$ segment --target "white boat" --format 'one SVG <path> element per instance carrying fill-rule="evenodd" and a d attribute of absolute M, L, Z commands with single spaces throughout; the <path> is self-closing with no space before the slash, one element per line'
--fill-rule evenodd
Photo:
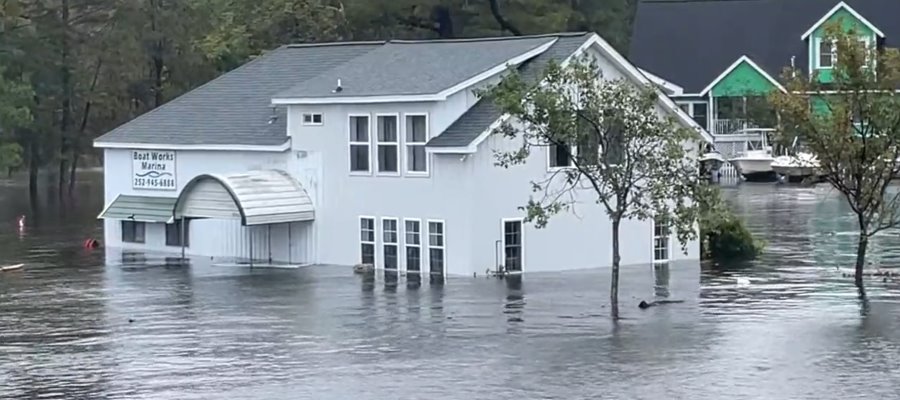
<path fill-rule="evenodd" d="M 737 156 L 730 159 L 729 161 L 744 178 L 749 181 L 771 181 L 776 177 L 772 165 L 774 158 L 768 148 L 764 150 L 749 150 Z"/>
<path fill-rule="evenodd" d="M 769 133 L 775 131 L 771 129 L 751 128 L 739 131 L 735 134 L 748 134 L 759 135 L 759 140 L 752 139 L 746 141 L 746 150 L 740 153 L 728 160 L 745 180 L 750 181 L 774 181 L 777 177 L 771 165 L 774 160 L 772 153 L 772 148 L 768 143 L 768 137 Z"/>
<path fill-rule="evenodd" d="M 795 155 L 788 155 L 776 157 L 771 166 L 775 173 L 784 177 L 791 181 L 799 181 L 811 177 L 816 177 L 821 174 L 819 170 L 820 165 L 816 156 L 810 153 L 804 152 L 800 152 Z"/>
<path fill-rule="evenodd" d="M 722 165 L 727 162 L 721 154 L 717 152 L 709 152 L 702 155 L 699 160 L 701 164 L 703 173 L 705 175 L 714 178 L 718 176 L 718 173 Z"/>

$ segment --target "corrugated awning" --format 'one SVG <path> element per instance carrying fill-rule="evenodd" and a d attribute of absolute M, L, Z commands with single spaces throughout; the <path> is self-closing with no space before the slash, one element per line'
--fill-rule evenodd
<path fill-rule="evenodd" d="M 311 200 L 306 191 L 298 181 L 283 171 L 277 170 L 258 170 L 249 172 L 224 175 L 207 174 L 199 176 L 191 180 L 180 193 L 175 208 L 175 218 L 213 218 L 240 219 L 243 225 L 255 225 L 274 224 L 314 220 L 314 208 Z"/>
<path fill-rule="evenodd" d="M 110 203 L 106 207 L 97 218 L 107 219 L 130 220 L 141 222 L 162 223 L 173 223 L 173 211 L 177 198 L 172 198 L 129 195 L 119 195 Z"/>

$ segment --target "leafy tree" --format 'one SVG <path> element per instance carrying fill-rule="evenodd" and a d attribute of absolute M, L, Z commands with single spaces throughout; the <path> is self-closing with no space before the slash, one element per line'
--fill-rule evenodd
<path fill-rule="evenodd" d="M 689 149 L 697 139 L 697 134 L 658 112 L 659 93 L 650 87 L 643 87 L 621 79 L 604 79 L 596 65 L 583 60 L 565 67 L 555 64 L 549 66 L 540 85 L 528 82 L 514 72 L 486 94 L 511 118 L 494 131 L 520 144 L 515 150 L 497 153 L 497 165 L 507 168 L 536 159 L 531 154 L 535 149 L 554 152 L 558 159 L 568 160 L 570 166 L 548 174 L 546 178 L 532 183 L 535 194 L 523 208 L 527 213 L 526 219 L 543 228 L 553 215 L 571 208 L 579 199 L 602 206 L 610 220 L 612 229 L 612 257 L 611 302 L 613 318 L 618 318 L 618 288 L 620 261 L 620 226 L 623 221 L 653 219 L 668 232 L 674 231 L 686 252 L 686 244 L 696 238 L 700 203 L 694 200 L 704 191 L 695 159 L 689 157 Z"/>
<path fill-rule="evenodd" d="M 900 52 L 894 48 L 885 48 L 874 51 L 859 41 L 857 32 L 841 28 L 839 23 L 826 26 L 826 40 L 834 40 L 837 54 L 836 65 L 826 74 L 804 75 L 802 70 L 787 68 L 784 73 L 787 93 L 774 93 L 771 97 L 781 117 L 780 134 L 789 138 L 799 137 L 817 157 L 830 185 L 843 195 L 856 217 L 859 230 L 855 274 L 855 281 L 861 295 L 865 295 L 863 277 L 866 253 L 870 238 L 879 232 L 897 226 L 900 221 L 900 193 L 888 191 L 891 180 L 900 177 L 900 102 L 896 92 L 900 85 Z"/>

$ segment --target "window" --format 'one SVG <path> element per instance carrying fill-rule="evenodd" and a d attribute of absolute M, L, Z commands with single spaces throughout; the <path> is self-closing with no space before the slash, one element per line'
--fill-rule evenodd
<path fill-rule="evenodd" d="M 351 116 L 349 120 L 350 162 L 350 171 L 360 173 L 370 173 L 370 147 L 369 120 L 369 116 Z"/>
<path fill-rule="evenodd" d="M 361 263 L 366 264 L 375 265 L 375 219 L 371 217 L 360 217 L 360 233 L 361 255 Z"/>
<path fill-rule="evenodd" d="M 408 273 L 419 273 L 421 269 L 421 222 L 418 220 L 410 220 L 408 219 L 404 221 L 405 223 L 405 238 L 406 262 L 406 269 Z"/>
<path fill-rule="evenodd" d="M 574 166 L 572 158 L 572 147 L 567 145 L 560 145 L 552 144 L 548 147 L 549 155 L 549 166 L 551 169 L 558 168 L 565 168 Z"/>
<path fill-rule="evenodd" d="M 523 248 L 522 235 L 523 220 L 503 220 L 503 232 L 504 236 L 503 240 L 504 250 L 504 265 L 507 272 L 522 272 L 522 252 Z"/>
<path fill-rule="evenodd" d="M 406 132 L 405 136 L 406 144 L 406 169 L 408 173 L 416 173 L 427 174 L 428 170 L 428 165 L 425 144 L 428 139 L 427 115 L 406 115 Z"/>
<path fill-rule="evenodd" d="M 444 223 L 440 221 L 428 221 L 428 230 L 429 240 L 428 244 L 429 250 L 429 261 L 430 273 L 433 275 L 443 275 L 445 266 L 445 254 L 444 227 Z"/>
<path fill-rule="evenodd" d="M 669 257 L 669 247 L 670 238 L 668 225 L 668 221 L 663 217 L 658 217 L 654 219 L 654 249 L 653 260 L 656 262 L 668 261 Z"/>
<path fill-rule="evenodd" d="M 140 222 L 127 220 L 121 222 L 122 238 L 122 242 L 129 243 L 145 243 L 145 222 Z"/>
<path fill-rule="evenodd" d="M 691 115 L 695 122 L 699 125 L 705 129 L 708 129 L 708 103 L 692 103 L 692 111 Z"/>
<path fill-rule="evenodd" d="M 189 232 L 190 220 L 187 219 L 183 220 L 180 219 L 171 224 L 166 224 L 166 246 L 182 246 L 182 220 L 184 223 L 184 240 L 183 244 L 185 248 L 189 246 Z"/>
<path fill-rule="evenodd" d="M 820 37 L 817 41 L 817 48 L 818 52 L 817 63 L 817 68 L 833 68 L 836 57 L 836 50 L 835 46 L 833 42 L 828 40 L 822 40 Z"/>
<path fill-rule="evenodd" d="M 303 125 L 323 125 L 324 123 L 323 114 L 319 113 L 303 113 L 302 119 Z"/>
<path fill-rule="evenodd" d="M 380 173 L 399 173 L 398 163 L 399 153 L 399 144 L 397 116 L 383 116 L 377 116 L 377 171 Z"/>
<path fill-rule="evenodd" d="M 397 270 L 399 262 L 398 259 L 398 221 L 394 218 L 382 218 L 382 235 L 383 247 L 384 269 L 389 270 Z"/>

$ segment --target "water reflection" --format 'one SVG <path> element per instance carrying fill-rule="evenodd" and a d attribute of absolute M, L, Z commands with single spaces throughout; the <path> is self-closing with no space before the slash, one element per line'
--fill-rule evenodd
<path fill-rule="evenodd" d="M 769 185 L 739 185 L 724 194 L 747 219 L 749 228 L 768 242 L 767 253 L 754 262 L 713 267 L 680 262 L 622 268 L 620 295 L 623 321 L 615 325 L 608 319 L 609 270 L 598 270 L 490 278 L 422 276 L 392 272 L 353 273 L 350 268 L 327 266 L 282 270 L 216 267 L 198 258 L 183 264 L 178 256 L 81 248 L 84 237 L 101 237 L 97 218 L 103 190 L 98 179 L 79 187 L 79 201 L 74 205 L 43 197 L 36 215 L 22 196 L 0 196 L 0 255 L 8 262 L 26 262 L 26 269 L 0 277 L 0 398 L 357 399 L 585 398 L 585 393 L 623 399 L 734 398 L 781 399 L 896 398 L 900 359 L 900 282 L 870 280 L 868 302 L 860 306 L 851 280 L 840 275 L 853 262 L 853 221 L 838 198 L 825 189 Z M 888 269 L 900 261 L 900 236 L 888 233 L 872 239 L 876 262 Z M 639 311 L 637 302 L 654 298 L 685 301 Z M 17 193 L 25 187 L 7 182 L 0 193 Z M 28 214 L 24 233 L 16 229 L 16 216 Z M 738 277 L 751 279 L 751 285 L 737 285 Z"/>

